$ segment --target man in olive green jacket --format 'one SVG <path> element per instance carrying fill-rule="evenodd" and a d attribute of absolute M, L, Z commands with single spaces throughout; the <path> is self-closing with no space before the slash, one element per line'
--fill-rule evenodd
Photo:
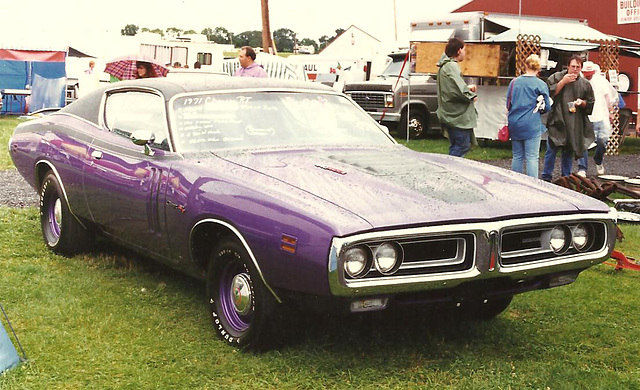
<path fill-rule="evenodd" d="M 463 157 L 470 150 L 472 141 L 475 145 L 475 137 L 472 130 L 477 124 L 477 113 L 474 103 L 477 98 L 475 85 L 467 85 L 463 78 L 458 62 L 463 61 L 465 56 L 464 42 L 458 38 L 451 38 L 446 45 L 444 52 L 437 64 L 439 68 L 437 77 L 438 97 L 438 104 L 437 115 L 441 123 L 444 134 L 448 137 L 450 142 L 449 155 Z"/>

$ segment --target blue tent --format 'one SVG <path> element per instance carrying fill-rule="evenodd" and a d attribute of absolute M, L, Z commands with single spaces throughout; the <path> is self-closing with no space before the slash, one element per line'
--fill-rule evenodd
<path fill-rule="evenodd" d="M 1 304 L 0 305 L 0 309 L 2 313 L 2 317 L 0 317 L 0 373 L 1 373 L 19 364 L 23 360 L 19 355 L 3 325 L 2 318 L 6 319 L 6 324 L 13 330 L 9 321 L 8 317 Z M 17 339 L 17 335 L 13 332 L 14 337 L 16 338 L 16 342 L 20 345 Z M 20 346 L 25 360 L 26 360 L 26 355 Z"/>
<path fill-rule="evenodd" d="M 3 96 L 4 103 L 2 113 L 22 113 L 35 111 L 39 109 L 53 107 L 61 107 L 65 105 L 66 79 L 65 61 L 67 54 L 66 50 L 7 48 L 0 46 L 0 92 Z"/>

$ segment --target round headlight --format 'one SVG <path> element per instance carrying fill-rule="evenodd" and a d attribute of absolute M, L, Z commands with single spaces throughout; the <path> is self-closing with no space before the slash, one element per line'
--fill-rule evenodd
<path fill-rule="evenodd" d="M 554 227 L 551 232 L 549 239 L 549 245 L 551 249 L 554 253 L 559 254 L 563 252 L 567 249 L 568 245 L 569 235 L 565 227 L 560 225 Z"/>
<path fill-rule="evenodd" d="M 588 229 L 587 225 L 581 223 L 576 226 L 573 230 L 572 236 L 573 244 L 576 250 L 581 251 L 586 250 L 590 239 L 589 229 Z"/>
<path fill-rule="evenodd" d="M 375 251 L 374 256 L 374 264 L 376 269 L 381 273 L 385 275 L 390 274 L 394 272 L 399 268 L 401 261 L 400 262 L 401 255 L 397 245 L 393 243 L 389 242 L 385 242 L 380 245 Z"/>
<path fill-rule="evenodd" d="M 368 249 L 364 247 L 355 247 L 347 250 L 343 256 L 344 260 L 344 269 L 348 276 L 353 278 L 357 278 L 363 276 L 368 272 L 369 262 Z"/>

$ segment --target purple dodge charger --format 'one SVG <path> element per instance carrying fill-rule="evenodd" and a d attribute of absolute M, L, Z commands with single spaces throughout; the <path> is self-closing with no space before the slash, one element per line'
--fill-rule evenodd
<path fill-rule="evenodd" d="M 614 248 L 616 214 L 605 203 L 526 176 L 473 161 L 448 156 L 414 152 L 398 144 L 352 100 L 321 85 L 278 80 L 196 76 L 120 82 L 96 90 L 52 115 L 19 124 L 8 145 L 15 167 L 40 194 L 40 220 L 45 243 L 53 251 L 67 256 L 88 248 L 97 233 L 188 274 L 205 280 L 214 330 L 229 345 L 252 349 L 266 347 L 281 333 L 276 321 L 287 320 L 283 308 L 312 306 L 334 311 L 357 313 L 403 306 L 446 305 L 472 318 L 490 319 L 506 309 L 514 294 L 572 283 L 581 271 L 606 259 Z"/>

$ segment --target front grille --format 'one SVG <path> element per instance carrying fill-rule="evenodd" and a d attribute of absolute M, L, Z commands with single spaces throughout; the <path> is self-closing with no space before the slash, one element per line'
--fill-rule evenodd
<path fill-rule="evenodd" d="M 419 238 L 407 238 L 393 241 L 401 247 L 403 260 L 400 267 L 391 277 L 400 277 L 450 272 L 464 271 L 473 267 L 475 248 L 475 236 L 470 233 L 443 236 L 434 236 Z M 358 280 L 364 280 L 385 277 L 376 270 L 373 264 L 364 277 L 358 278 Z M 364 244 L 370 249 L 370 253 L 375 253 L 376 249 L 385 241 L 369 242 Z M 346 275 L 347 281 L 353 279 Z"/>
<path fill-rule="evenodd" d="M 385 105 L 385 94 L 378 92 L 348 92 L 352 99 L 366 111 L 370 111 L 378 109 L 384 109 Z"/>
<path fill-rule="evenodd" d="M 447 225 L 441 225 L 369 232 L 343 237 L 334 237 L 329 255 L 329 283 L 332 294 L 339 296 L 363 296 L 380 297 L 388 294 L 450 289 L 476 282 L 482 284 L 490 280 L 503 279 L 511 286 L 515 286 L 514 293 L 521 292 L 519 288 L 527 284 L 531 289 L 551 287 L 572 282 L 580 271 L 606 259 L 612 249 L 615 232 L 615 209 L 606 214 L 601 213 L 549 216 Z M 394 250 L 401 255 L 401 264 L 393 262 L 390 256 Z M 375 262 L 376 250 L 379 256 L 379 262 Z M 562 234 L 569 239 L 563 242 Z"/>
<path fill-rule="evenodd" d="M 606 228 L 604 224 L 599 222 L 582 222 L 591 233 L 587 243 L 581 250 L 576 249 L 572 244 L 568 244 L 567 249 L 558 253 L 554 253 L 549 244 L 549 237 L 553 228 L 557 226 L 566 226 L 569 232 L 573 232 L 578 223 L 561 225 L 553 224 L 537 226 L 520 227 L 506 230 L 502 233 L 501 242 L 501 264 L 506 267 L 540 261 L 549 260 L 553 260 L 561 257 L 600 251 L 605 246 L 606 232 Z M 571 236 L 567 238 L 571 242 Z"/>

